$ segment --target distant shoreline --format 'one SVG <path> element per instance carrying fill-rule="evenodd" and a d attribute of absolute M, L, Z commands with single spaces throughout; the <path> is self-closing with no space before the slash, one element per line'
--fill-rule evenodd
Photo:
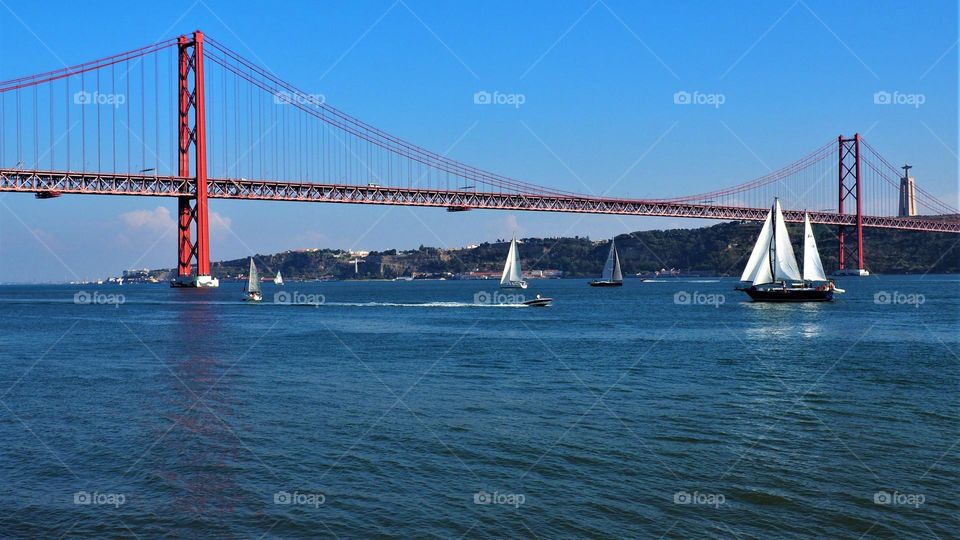
<path fill-rule="evenodd" d="M 412 280 L 402 280 L 379 278 L 328 279 L 324 280 L 291 278 L 284 278 L 285 284 L 296 283 L 368 282 L 395 282 L 399 283 L 418 282 L 496 282 L 500 281 L 493 279 L 458 279 L 420 278 Z M 125 283 L 121 285 L 111 282 L 98 283 L 45 282 L 0 282 L 0 287 L 9 286 L 82 286 L 105 287 L 121 287 L 135 285 L 149 285 L 165 287 L 169 287 L 169 283 L 164 281 L 156 283 L 139 282 Z M 868 280 L 874 277 L 892 276 L 897 277 L 917 276 L 926 277 L 955 277 L 960 278 L 960 271 L 949 273 L 873 273 L 869 276 L 862 277 L 850 276 L 827 276 L 833 279 L 853 279 Z M 632 275 L 624 275 L 626 280 L 638 280 L 653 279 L 659 282 L 668 283 L 672 281 L 681 282 L 691 279 L 723 279 L 737 281 L 737 276 L 727 275 L 710 275 L 704 274 L 666 278 L 655 278 Z M 587 281 L 595 278 L 587 276 L 574 276 L 558 278 L 525 278 L 529 281 L 567 281 L 574 280 Z M 242 284 L 246 280 L 238 279 L 228 279 L 222 278 L 220 282 Z"/>

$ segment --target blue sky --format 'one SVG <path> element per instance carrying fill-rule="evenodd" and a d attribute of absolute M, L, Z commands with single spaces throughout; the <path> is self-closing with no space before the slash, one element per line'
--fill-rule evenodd
<path fill-rule="evenodd" d="M 297 2 L 246 4 L 238 2 L 90 3 L 1 1 L 0 12 L 0 81 L 94 59 L 199 28 L 306 91 L 322 93 L 331 104 L 385 130 L 441 153 L 457 141 L 450 157 L 530 182 L 575 191 L 634 197 L 668 197 L 712 190 L 751 179 L 795 160 L 839 135 L 859 131 L 893 163 L 909 161 L 920 186 L 958 205 L 958 15 L 956 2 L 592 2 Z M 579 235 L 600 238 L 638 229 L 703 226 L 704 221 L 479 211 L 451 214 L 438 210 L 337 205 L 212 201 L 212 208 L 222 220 L 211 232 L 214 260 L 305 247 L 375 249 L 465 245 L 519 234 L 533 236 Z M 112 275 L 127 267 L 174 266 L 175 236 L 169 225 L 176 201 L 163 199 L 69 196 L 41 202 L 28 195 L 4 194 L 0 208 L 0 281 L 65 280 Z M 524 94 L 522 107 L 477 107 L 472 96 L 479 90 Z M 722 107 L 683 107 L 672 103 L 675 91 L 724 94 Z M 874 105 L 877 90 L 925 95 L 922 107 Z"/>

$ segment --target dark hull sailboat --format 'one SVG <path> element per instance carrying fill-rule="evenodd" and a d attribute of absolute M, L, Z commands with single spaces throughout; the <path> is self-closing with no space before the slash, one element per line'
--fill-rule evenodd
<path fill-rule="evenodd" d="M 589 283 L 590 287 L 620 287 L 623 285 L 622 281 L 617 282 L 611 281 L 596 280 Z"/>
<path fill-rule="evenodd" d="M 616 250 L 615 243 L 615 239 L 612 239 L 610 248 L 606 262 L 602 272 L 601 279 L 592 281 L 588 284 L 592 287 L 619 287 L 623 285 L 623 279 L 618 252 Z"/>
<path fill-rule="evenodd" d="M 773 206 L 768 214 L 740 281 L 750 284 L 735 289 L 747 293 L 753 302 L 774 302 L 785 303 L 808 302 L 831 302 L 835 292 L 841 292 L 825 276 L 808 215 L 804 219 L 803 272 L 801 273 L 791 245 L 779 202 L 776 198 Z"/>
<path fill-rule="evenodd" d="M 779 302 L 783 303 L 802 302 L 828 302 L 833 300 L 833 290 L 827 287 L 809 288 L 810 287 L 796 288 L 776 288 L 776 289 L 752 287 L 746 287 L 736 289 L 746 292 L 754 302 Z"/>

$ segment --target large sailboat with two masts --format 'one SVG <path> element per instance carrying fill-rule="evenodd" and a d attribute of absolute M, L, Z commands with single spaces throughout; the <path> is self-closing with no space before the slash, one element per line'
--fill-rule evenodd
<path fill-rule="evenodd" d="M 517 241 L 514 237 L 511 242 L 509 250 L 503 271 L 500 283 L 500 288 L 514 288 L 527 289 L 527 282 L 523 280 L 519 254 L 517 246 Z"/>
<path fill-rule="evenodd" d="M 745 285 L 736 289 L 746 292 L 754 302 L 816 302 L 831 301 L 835 292 L 840 292 L 825 275 L 808 215 L 804 215 L 803 272 L 799 268 L 787 230 L 779 200 L 775 199 L 774 204 L 767 216 L 741 279 Z"/>

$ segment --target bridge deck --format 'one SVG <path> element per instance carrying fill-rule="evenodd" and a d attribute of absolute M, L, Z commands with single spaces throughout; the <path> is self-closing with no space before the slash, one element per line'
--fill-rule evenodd
<path fill-rule="evenodd" d="M 281 182 L 243 179 L 208 179 L 208 198 L 394 205 L 471 209 L 559 212 L 763 221 L 769 208 L 748 208 L 656 200 L 622 199 L 582 196 L 562 196 L 514 193 L 502 193 L 394 187 Z M 13 192 L 78 194 L 177 197 L 194 193 L 192 179 L 170 176 L 0 169 L 0 192 Z M 928 216 L 906 217 L 863 216 L 862 225 L 867 227 L 936 232 L 960 233 L 960 216 Z M 810 212 L 811 222 L 830 225 L 856 225 L 856 215 L 827 212 Z M 784 210 L 785 220 L 793 222 L 803 222 L 803 210 Z"/>

